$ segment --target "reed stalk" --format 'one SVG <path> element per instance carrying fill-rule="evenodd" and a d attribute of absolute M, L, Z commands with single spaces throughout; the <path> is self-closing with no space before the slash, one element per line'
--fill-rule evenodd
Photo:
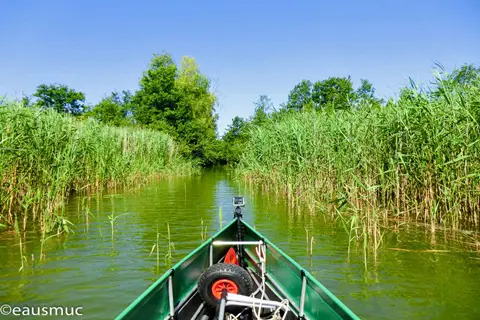
<path fill-rule="evenodd" d="M 315 239 L 314 236 L 311 236 L 310 245 L 310 257 L 314 256 L 313 255 L 313 244 L 315 243 Z"/>
<path fill-rule="evenodd" d="M 223 207 L 219 206 L 219 210 L 218 215 L 219 219 L 220 229 L 222 229 L 223 225 L 223 217 L 222 208 Z"/>
<path fill-rule="evenodd" d="M 166 238 L 168 242 L 167 253 L 165 257 L 166 261 L 166 265 L 169 267 L 171 267 L 172 263 L 172 259 L 173 255 L 172 256 L 172 251 L 175 250 L 174 244 L 171 240 L 170 227 L 168 222 L 167 224 L 167 236 Z"/>
<path fill-rule="evenodd" d="M 19 236 L 19 245 L 20 253 L 21 263 L 21 267 L 19 268 L 19 272 L 24 271 L 25 264 L 27 263 L 26 257 L 24 256 L 23 252 L 23 248 L 21 236 Z"/>
<path fill-rule="evenodd" d="M 306 250 L 308 254 L 309 248 L 309 230 L 305 227 L 304 227 L 306 234 Z"/>
<path fill-rule="evenodd" d="M 111 229 L 111 236 L 112 250 L 114 250 L 114 242 L 115 224 L 116 220 L 120 217 L 126 215 L 130 213 L 124 213 L 119 215 L 115 215 L 115 214 L 113 211 L 108 217 L 110 223 Z"/>
<path fill-rule="evenodd" d="M 155 249 L 156 249 L 156 273 L 158 273 L 160 269 L 159 243 L 159 239 L 161 234 L 159 233 L 158 224 L 157 225 L 156 238 L 156 242 L 153 246 L 150 252 L 149 256 L 149 258 Z"/>
<path fill-rule="evenodd" d="M 207 230 L 208 226 L 204 226 L 204 222 L 202 217 L 201 220 L 201 234 L 202 244 L 207 238 Z"/>

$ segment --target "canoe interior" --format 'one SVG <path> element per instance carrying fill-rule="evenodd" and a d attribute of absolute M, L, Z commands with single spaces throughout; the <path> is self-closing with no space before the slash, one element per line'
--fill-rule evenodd
<path fill-rule="evenodd" d="M 200 276 L 210 265 L 210 249 L 212 241 L 236 241 L 237 219 L 235 219 L 183 259 L 167 272 L 124 310 L 116 319 L 155 320 L 170 319 L 169 278 L 172 283 L 173 299 L 173 304 L 175 312 L 175 319 L 182 320 L 215 320 L 215 309 L 205 305 L 197 292 L 197 282 Z M 256 241 L 263 240 L 266 244 L 266 261 L 267 271 L 266 282 L 267 288 L 266 292 L 270 300 L 280 301 L 284 299 L 289 299 L 290 311 L 287 316 L 288 320 L 298 319 L 302 288 L 302 276 L 306 279 L 304 311 L 305 319 L 360 319 L 329 291 L 304 269 L 241 219 L 244 229 L 244 241 Z M 261 282 L 261 273 L 254 246 L 245 246 L 245 259 L 248 265 L 247 269 L 253 278 Z M 213 263 L 221 262 L 230 247 L 226 246 L 222 247 L 213 246 Z"/>

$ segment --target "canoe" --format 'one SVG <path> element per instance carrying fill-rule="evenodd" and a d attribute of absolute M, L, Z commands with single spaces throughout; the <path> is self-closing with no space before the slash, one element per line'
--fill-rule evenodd
<path fill-rule="evenodd" d="M 162 276 L 117 316 L 117 320 L 177 319 L 182 320 L 245 320 L 268 319 L 286 320 L 307 319 L 311 320 L 322 319 L 359 319 L 355 314 L 307 271 L 243 220 L 242 208 L 244 204 L 243 197 L 235 197 L 233 201 L 235 209 L 232 221 L 176 264 Z"/>

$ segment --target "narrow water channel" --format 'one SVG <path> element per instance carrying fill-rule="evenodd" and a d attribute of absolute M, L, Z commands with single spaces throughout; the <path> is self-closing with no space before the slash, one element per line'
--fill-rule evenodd
<path fill-rule="evenodd" d="M 433 234 L 421 226 L 405 225 L 386 233 L 383 244 L 375 258 L 371 253 L 365 262 L 362 248 L 352 249 L 348 255 L 348 237 L 343 228 L 322 216 L 291 212 L 283 202 L 264 192 L 246 190 L 243 184 L 232 181 L 224 171 L 210 171 L 199 177 L 175 178 L 154 182 L 127 190 L 116 190 L 89 201 L 83 197 L 72 197 L 66 208 L 69 219 L 76 225 L 74 234 L 63 235 L 46 240 L 43 246 L 45 260 L 40 262 L 41 243 L 39 234 L 29 233 L 21 236 L 25 267 L 21 272 L 20 237 L 13 232 L 0 232 L 0 304 L 6 303 L 12 305 L 83 306 L 83 319 L 112 319 L 159 277 L 169 266 L 179 260 L 202 242 L 202 229 L 209 237 L 232 218 L 232 196 L 242 195 L 246 198 L 245 220 L 305 267 L 359 316 L 363 319 L 480 319 L 480 254 L 476 251 L 473 235 L 440 231 Z M 315 239 L 311 256 L 306 243 L 306 228 Z M 159 261 L 155 251 L 150 255 L 152 248 L 157 242 L 157 225 L 161 235 L 159 241 Z M 172 258 L 168 260 L 167 222 L 170 228 Z M 113 224 L 114 233 L 112 242 L 112 226 L 108 216 L 113 214 L 118 217 Z"/>

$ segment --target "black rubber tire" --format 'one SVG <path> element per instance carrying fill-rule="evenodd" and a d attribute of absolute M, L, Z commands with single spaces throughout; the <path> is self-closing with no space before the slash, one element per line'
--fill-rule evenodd
<path fill-rule="evenodd" d="M 211 289 L 214 282 L 221 279 L 227 279 L 234 282 L 238 288 L 238 294 L 249 296 L 253 291 L 253 282 L 248 272 L 238 265 L 232 264 L 219 263 L 211 266 L 203 272 L 198 281 L 198 292 L 201 298 L 209 305 L 215 307 L 219 304 L 219 300 L 213 295 Z"/>

